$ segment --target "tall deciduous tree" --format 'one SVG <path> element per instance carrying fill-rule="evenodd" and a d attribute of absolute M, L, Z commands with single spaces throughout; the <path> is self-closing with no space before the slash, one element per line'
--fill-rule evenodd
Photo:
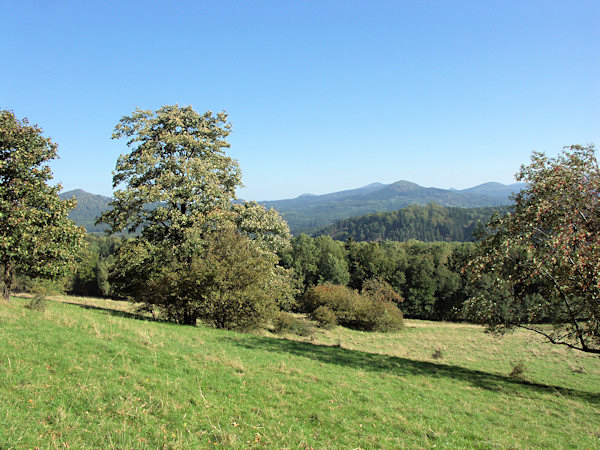
<path fill-rule="evenodd" d="M 8 302 L 15 272 L 36 277 L 53 278 L 61 275 L 75 263 L 75 255 L 83 244 L 84 230 L 68 219 L 68 212 L 75 207 L 75 200 L 62 201 L 58 196 L 61 186 L 51 186 L 47 184 L 52 178 L 52 173 L 46 162 L 57 157 L 57 146 L 48 138 L 42 137 L 42 130 L 34 125 L 30 125 L 26 119 L 19 121 L 11 111 L 0 111 L 0 264 L 2 268 L 3 292 L 1 297 Z"/>
<path fill-rule="evenodd" d="M 150 242 L 168 242 L 175 246 L 184 240 L 186 232 L 208 229 L 216 221 L 222 220 L 230 209 L 230 203 L 235 197 L 235 189 L 241 186 L 241 172 L 237 161 L 225 155 L 225 149 L 231 146 L 226 140 L 231 128 L 224 111 L 215 115 L 210 112 L 199 114 L 190 107 L 173 106 L 165 106 L 154 112 L 137 109 L 131 116 L 124 116 L 114 130 L 113 139 L 125 138 L 132 152 L 119 156 L 113 178 L 114 198 L 111 209 L 102 215 L 99 221 L 109 224 L 113 232 L 126 230 L 133 233 L 141 226 L 143 236 Z"/>
<path fill-rule="evenodd" d="M 542 153 L 534 153 L 530 164 L 521 168 L 516 178 L 527 183 L 527 187 L 514 197 L 514 210 L 507 215 L 494 217 L 487 225 L 487 231 L 479 245 L 479 255 L 468 265 L 479 280 L 485 278 L 492 283 L 492 291 L 474 297 L 468 302 L 466 311 L 471 317 L 489 325 L 492 330 L 505 331 L 515 327 L 527 328 L 544 336 L 551 342 L 586 352 L 600 353 L 600 172 L 594 146 L 570 146 L 555 158 L 549 158 Z M 552 322 L 551 326 L 540 322 Z"/>
<path fill-rule="evenodd" d="M 157 112 L 137 110 L 130 116 L 123 117 L 113 133 L 113 138 L 126 138 L 132 152 L 119 156 L 113 178 L 113 186 L 117 189 L 110 209 L 99 220 L 110 225 L 112 231 L 140 231 L 139 236 L 123 245 L 116 259 L 113 281 L 117 291 L 135 301 L 144 302 L 149 310 L 157 307 L 169 317 L 187 324 L 195 324 L 199 317 L 219 327 L 242 328 L 255 325 L 258 319 L 243 323 L 239 317 L 227 310 L 235 307 L 241 311 L 272 311 L 280 303 L 286 303 L 293 296 L 287 282 L 289 276 L 277 263 L 276 253 L 289 245 L 289 229 L 279 215 L 255 203 L 234 204 L 236 187 L 241 186 L 241 174 L 237 161 L 224 154 L 229 145 L 226 139 L 231 129 L 225 113 L 197 113 L 191 107 L 163 106 Z M 267 287 L 276 285 L 283 287 L 277 293 Z M 256 258 L 262 258 L 263 264 L 256 263 Z M 237 295 L 239 302 L 233 300 Z"/>

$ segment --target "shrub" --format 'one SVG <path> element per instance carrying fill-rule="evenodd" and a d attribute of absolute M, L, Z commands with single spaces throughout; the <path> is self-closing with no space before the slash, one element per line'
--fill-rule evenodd
<path fill-rule="evenodd" d="M 520 360 L 515 363 L 514 364 L 512 370 L 509 375 L 509 377 L 516 378 L 523 378 L 526 368 L 524 361 Z"/>
<path fill-rule="evenodd" d="M 382 300 L 376 300 L 370 299 L 368 306 L 366 317 L 369 320 L 365 320 L 365 329 L 374 331 L 385 332 L 397 331 L 403 327 L 403 314 L 396 305 L 390 302 Z"/>
<path fill-rule="evenodd" d="M 344 317 L 350 317 L 352 313 L 360 309 L 362 301 L 360 294 L 356 291 L 344 286 L 326 283 L 309 288 L 305 296 L 304 306 L 305 312 L 311 313 L 321 306 L 326 306 L 335 313 L 337 318 Z"/>
<path fill-rule="evenodd" d="M 387 282 L 377 279 L 370 279 L 363 282 L 362 293 L 363 295 L 367 295 L 375 300 L 391 302 L 399 306 L 404 301 L 403 297 L 393 289 L 393 287 Z"/>
<path fill-rule="evenodd" d="M 133 300 L 143 299 L 147 310 L 157 312 L 169 320 L 184 324 L 195 325 L 198 319 L 211 326 L 242 331 L 256 328 L 272 320 L 278 309 L 278 303 L 283 290 L 279 281 L 280 273 L 276 271 L 274 256 L 265 252 L 246 236 L 232 229 L 224 229 L 206 236 L 198 245 L 199 249 L 190 252 L 189 259 L 180 261 L 168 253 L 168 249 L 137 241 L 127 241 L 120 248 L 111 276 L 111 283 L 117 293 Z"/>
<path fill-rule="evenodd" d="M 316 321 L 318 326 L 321 328 L 330 329 L 337 325 L 337 318 L 335 313 L 331 309 L 326 306 L 320 306 L 309 315 L 311 319 Z"/>
<path fill-rule="evenodd" d="M 308 336 L 311 332 L 310 327 L 305 321 L 298 318 L 286 312 L 280 312 L 275 315 L 273 322 L 273 331 L 276 333 L 285 333 L 294 334 L 300 336 Z"/>
<path fill-rule="evenodd" d="M 436 348 L 433 352 L 431 357 L 434 359 L 442 359 L 443 357 L 443 353 L 441 349 L 440 348 Z"/>
<path fill-rule="evenodd" d="M 331 311 L 340 325 L 356 329 L 370 331 L 391 331 L 402 327 L 402 313 L 393 303 L 384 300 L 374 299 L 367 295 L 361 295 L 356 291 L 343 286 L 328 284 L 310 287 L 305 296 L 304 308 L 312 316 L 318 308 L 325 307 Z"/>
<path fill-rule="evenodd" d="M 43 282 L 38 282 L 33 285 L 30 291 L 33 295 L 33 297 L 25 306 L 25 308 L 32 310 L 44 312 L 46 308 L 46 297 L 49 292 L 52 292 L 48 285 L 47 280 L 43 280 Z"/>
<path fill-rule="evenodd" d="M 43 312 L 46 308 L 46 300 L 45 296 L 40 294 L 36 294 L 25 306 L 25 308 L 32 310 Z"/>
<path fill-rule="evenodd" d="M 13 292 L 18 292 L 27 293 L 35 295 L 42 293 L 45 295 L 63 294 L 66 290 L 65 285 L 68 281 L 67 278 L 63 278 L 55 280 L 36 278 L 20 274 L 16 274 L 13 286 Z"/>

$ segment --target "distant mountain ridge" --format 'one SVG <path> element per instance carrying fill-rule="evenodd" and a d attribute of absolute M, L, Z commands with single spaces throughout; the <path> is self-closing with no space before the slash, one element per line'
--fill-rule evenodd
<path fill-rule="evenodd" d="M 508 197 L 523 189 L 526 183 L 518 183 L 507 185 L 502 184 L 497 182 L 489 182 L 471 188 L 465 189 L 458 191 L 464 193 L 469 193 L 487 196 L 495 198 Z"/>
<path fill-rule="evenodd" d="M 441 206 L 473 208 L 510 205 L 509 195 L 520 191 L 525 185 L 521 183 L 506 185 L 499 183 L 487 183 L 467 189 L 459 190 L 424 187 L 405 180 L 389 184 L 375 183 L 355 189 L 341 191 L 320 195 L 304 194 L 296 198 L 258 202 L 268 207 L 272 207 L 281 213 L 294 234 L 305 232 L 310 233 L 327 226 L 338 220 L 377 212 L 394 211 L 413 204 L 424 205 L 435 203 Z M 90 232 L 105 231 L 106 225 L 97 226 L 93 223 L 99 215 L 108 209 L 111 198 L 77 189 L 59 194 L 62 199 L 75 197 L 79 204 L 70 214 L 70 218 L 78 224 L 83 226 Z"/>
<path fill-rule="evenodd" d="M 259 202 L 268 207 L 272 207 L 281 213 L 294 233 L 305 232 L 311 233 L 329 225 L 335 221 L 377 212 L 394 211 L 413 204 L 424 205 L 435 203 L 441 206 L 471 208 L 502 206 L 510 204 L 510 196 L 524 188 L 523 182 L 507 185 L 492 182 L 461 190 L 424 187 L 410 181 L 402 180 L 391 184 L 374 183 L 360 188 L 321 195 L 308 196 L 303 195 L 299 198 Z"/>
<path fill-rule="evenodd" d="M 76 208 L 70 212 L 69 217 L 72 220 L 79 226 L 84 226 L 88 232 L 101 232 L 107 229 L 106 225 L 95 226 L 95 221 L 100 215 L 100 214 L 108 209 L 112 198 L 100 195 L 92 194 L 80 189 L 76 189 L 59 194 L 59 197 L 64 200 L 75 197 L 77 204 Z"/>

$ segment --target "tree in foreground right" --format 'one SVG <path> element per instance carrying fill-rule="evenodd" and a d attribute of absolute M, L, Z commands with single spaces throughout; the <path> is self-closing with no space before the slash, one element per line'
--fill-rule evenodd
<path fill-rule="evenodd" d="M 526 183 L 527 187 L 514 197 L 514 210 L 507 215 L 495 217 L 488 223 L 478 247 L 478 254 L 467 267 L 481 287 L 479 293 L 467 302 L 465 310 L 468 317 L 487 325 L 491 331 L 502 333 L 516 327 L 526 328 L 543 336 L 552 343 L 566 346 L 586 352 L 600 354 L 600 172 L 594 146 L 568 146 L 557 158 L 549 158 L 542 153 L 533 153 L 530 164 L 522 167 L 515 178 Z"/>

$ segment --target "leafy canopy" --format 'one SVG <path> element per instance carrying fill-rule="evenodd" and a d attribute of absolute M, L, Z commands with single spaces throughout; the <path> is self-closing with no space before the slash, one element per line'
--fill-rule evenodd
<path fill-rule="evenodd" d="M 47 162 L 57 157 L 57 145 L 48 138 L 42 137 L 42 130 L 34 125 L 29 125 L 27 119 L 18 120 L 11 111 L 0 111 L 0 264 L 3 270 L 3 299 L 8 300 L 15 272 L 35 277 L 56 278 L 75 265 L 75 254 L 83 244 L 84 230 L 68 219 L 68 212 L 75 207 L 75 200 L 61 200 L 58 195 L 61 185 L 49 186 L 48 182 L 53 178 Z"/>
<path fill-rule="evenodd" d="M 115 191 L 111 209 L 98 220 L 109 224 L 113 232 L 125 230 L 133 233 L 140 227 L 145 238 L 152 242 L 168 241 L 174 244 L 182 242 L 185 232 L 193 228 L 207 228 L 211 222 L 221 220 L 228 210 L 230 201 L 235 199 L 235 189 L 241 185 L 241 173 L 237 161 L 227 156 L 224 149 L 231 147 L 226 140 L 231 128 L 225 112 L 214 115 L 210 112 L 199 114 L 190 107 L 173 106 L 165 106 L 154 112 L 137 109 L 131 116 L 124 116 L 114 130 L 113 139 L 125 138 L 132 152 L 119 156 L 113 176 L 113 188 L 124 187 Z"/>
<path fill-rule="evenodd" d="M 254 326 L 272 311 L 291 301 L 290 274 L 278 265 L 276 253 L 285 251 L 289 246 L 290 234 L 287 225 L 274 210 L 267 210 L 255 203 L 235 204 L 235 189 L 241 185 L 241 173 L 237 161 L 225 155 L 231 126 L 224 112 L 198 114 L 191 107 L 163 106 L 157 112 L 137 110 L 130 116 L 124 116 L 115 128 L 113 138 L 126 138 L 132 152 L 119 156 L 113 176 L 113 186 L 117 189 L 110 209 L 98 219 L 110 225 L 111 231 L 140 231 L 139 235 L 124 244 L 116 258 L 112 279 L 116 291 L 132 300 L 144 303 L 146 308 L 154 312 L 156 307 L 170 319 L 193 325 L 198 318 L 216 326 L 226 328 L 246 328 Z"/>
<path fill-rule="evenodd" d="M 600 172 L 594 146 L 570 146 L 555 158 L 549 158 L 542 153 L 533 153 L 530 165 L 522 166 L 516 178 L 527 183 L 527 187 L 514 197 L 514 211 L 504 216 L 496 216 L 488 223 L 486 232 L 479 245 L 479 255 L 468 265 L 477 280 L 487 279 L 492 285 L 492 291 L 471 298 L 466 310 L 471 317 L 489 325 L 491 330 L 504 331 L 517 326 L 530 329 L 546 337 L 550 342 L 593 353 L 600 353 Z M 551 322 L 552 326 L 546 325 L 541 322 Z"/>

